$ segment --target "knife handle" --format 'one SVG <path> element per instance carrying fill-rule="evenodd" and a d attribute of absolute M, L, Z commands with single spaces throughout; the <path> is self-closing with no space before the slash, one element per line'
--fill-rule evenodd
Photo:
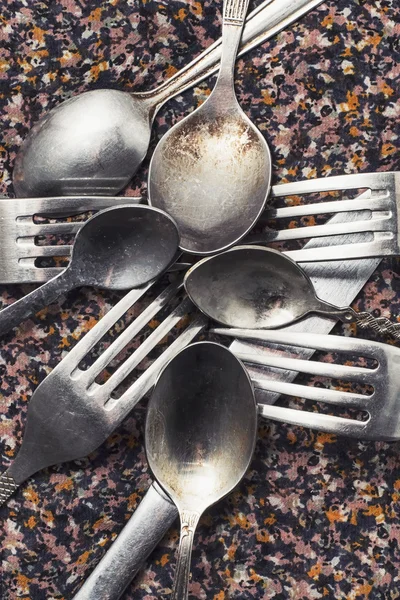
<path fill-rule="evenodd" d="M 143 564 L 146 559 L 162 539 L 178 516 L 178 510 L 169 498 L 157 483 L 153 483 L 132 516 L 94 570 L 72 600 L 118 600 Z"/>

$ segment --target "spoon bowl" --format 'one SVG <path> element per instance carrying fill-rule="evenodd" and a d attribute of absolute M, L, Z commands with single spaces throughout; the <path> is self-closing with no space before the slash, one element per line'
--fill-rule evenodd
<path fill-rule="evenodd" d="M 277 251 L 257 246 L 239 246 L 223 254 L 205 259 L 197 263 L 187 272 L 184 282 L 186 292 L 197 307 L 209 317 L 217 322 L 228 326 L 249 329 L 276 328 L 287 324 L 300 318 L 309 311 L 315 300 L 310 280 L 303 270 L 293 261 Z"/>
<path fill-rule="evenodd" d="M 240 482 L 248 467 L 254 451 L 257 429 L 257 412 L 253 389 L 248 373 L 240 361 L 225 347 L 209 342 L 201 342 L 189 346 L 175 356 L 160 375 L 149 403 L 146 424 L 146 450 L 149 466 L 162 487 L 166 490 L 177 506 L 181 517 L 182 532 L 173 599 L 186 599 L 190 565 L 190 557 L 195 526 L 204 510 L 225 496 Z"/>
<path fill-rule="evenodd" d="M 350 307 L 337 307 L 317 297 L 312 281 L 299 265 L 287 256 L 273 249 L 255 246 L 239 246 L 222 254 L 199 261 L 185 275 L 184 283 L 186 291 L 193 303 L 205 314 L 212 319 L 226 326 L 243 330 L 260 329 L 271 329 L 286 326 L 312 313 L 339 319 L 345 323 L 357 323 L 361 328 L 370 327 L 376 331 L 393 335 L 398 338 L 397 324 L 393 323 L 384 317 L 375 317 L 367 312 L 356 312 Z M 221 334 L 224 330 L 214 328 L 214 332 Z"/>
<path fill-rule="evenodd" d="M 89 219 L 77 234 L 73 248 L 71 266 L 75 280 L 82 276 L 85 285 L 115 290 L 124 290 L 139 287 L 154 279 L 170 265 L 176 255 L 179 242 L 179 234 L 173 219 L 161 211 L 145 206 L 136 205 L 135 207 L 130 206 L 107 209 Z"/>
<path fill-rule="evenodd" d="M 270 186 L 271 170 L 271 160 L 268 147 L 263 137 L 239 107 L 235 111 L 222 109 L 217 111 L 210 98 L 200 109 L 187 117 L 165 134 L 156 148 L 150 164 L 149 189 L 149 203 L 167 212 L 177 221 L 181 235 L 181 250 L 192 254 L 205 255 L 221 251 L 236 243 L 249 232 L 264 209 Z"/>
<path fill-rule="evenodd" d="M 13 177 L 13 182 L 16 194 L 20 197 L 91 194 L 102 195 L 114 195 L 127 185 L 146 155 L 150 141 L 151 129 L 150 104 L 141 98 L 140 94 L 135 95 L 115 90 L 95 90 L 74 97 L 57 106 L 41 119 L 30 131 L 16 159 Z"/>

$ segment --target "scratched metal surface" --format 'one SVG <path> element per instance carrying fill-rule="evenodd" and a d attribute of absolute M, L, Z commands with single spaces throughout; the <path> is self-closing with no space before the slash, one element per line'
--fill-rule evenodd
<path fill-rule="evenodd" d="M 400 468 L 398 445 L 350 442 L 282 425 L 262 423 L 254 463 L 239 490 L 206 514 L 200 523 L 193 558 L 193 598 L 362 598 L 398 598 L 400 557 L 398 549 Z M 239 62 L 237 73 L 238 95 L 243 107 L 265 136 L 273 152 L 274 183 L 315 176 L 399 168 L 400 60 L 399 54 L 400 10 L 395 0 L 365 1 L 340 0 L 326 2 L 296 25 Z M 220 1 L 120 2 L 59 0 L 28 4 L 18 0 L 2 3 L 0 22 L 1 193 L 12 194 L 11 173 L 16 151 L 29 127 L 45 111 L 77 92 L 102 87 L 145 89 L 164 79 L 217 38 L 220 31 Z M 37 475 L 1 512 L 1 597 L 6 600 L 72 597 L 136 507 L 150 482 L 143 447 L 144 403 L 89 460 L 59 466 Z M 0 349 L 0 425 L 2 468 L 6 468 L 21 440 L 27 403 L 34 389 L 75 342 L 117 301 L 118 295 L 83 289 L 72 293 L 5 338 Z M 124 600 L 167 597 L 172 583 L 178 532 L 176 528 L 170 532 L 124 595 Z M 399 312 L 397 259 L 386 259 L 370 278 L 352 306 L 396 319 Z M 157 119 L 152 145 L 170 127 L 210 94 L 211 80 L 166 105 Z M 126 192 L 131 196 L 146 192 L 147 161 Z M 27 286 L 1 286 L 2 303 L 7 304 L 32 288 Z M 354 335 L 355 329 L 337 327 L 335 332 Z"/>

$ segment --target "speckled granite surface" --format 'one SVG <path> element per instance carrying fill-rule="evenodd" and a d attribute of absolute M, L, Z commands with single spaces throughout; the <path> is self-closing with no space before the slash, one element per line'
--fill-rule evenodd
<path fill-rule="evenodd" d="M 400 443 L 358 443 L 293 427 L 262 422 L 253 466 L 237 491 L 201 518 L 193 556 L 192 597 L 203 599 L 243 598 L 377 600 L 400 598 Z M 239 96 L 243 107 L 266 136 L 273 153 L 275 182 L 335 174 L 400 168 L 400 7 L 397 0 L 329 0 L 292 27 L 238 63 L 237 80 Z M 164 80 L 213 41 L 220 33 L 221 0 L 143 1 L 3 0 L 0 5 L 0 193 L 12 195 L 11 174 L 15 153 L 32 123 L 62 100 L 82 91 L 104 87 L 143 91 Z M 143 434 L 145 403 L 89 459 L 56 467 L 37 474 L 0 510 L 1 570 L 1 600 L 70 599 L 93 569 L 147 490 L 150 480 L 144 455 Z M 3 470 L 16 454 L 22 437 L 27 405 L 34 389 L 84 333 L 117 301 L 119 295 L 84 289 L 73 292 L 2 339 L 0 350 L 0 451 Z M 124 600 L 167 597 L 172 585 L 178 529 L 171 531 L 124 595 Z M 395 258 L 384 260 L 353 306 L 399 319 L 399 262 Z M 159 113 L 152 145 L 174 123 L 206 97 L 213 83 L 209 81 L 171 102 Z M 0 287 L 3 306 L 31 289 L 29 285 Z M 147 161 L 126 193 L 145 192 Z M 352 335 L 357 331 L 337 326 L 336 332 Z"/>

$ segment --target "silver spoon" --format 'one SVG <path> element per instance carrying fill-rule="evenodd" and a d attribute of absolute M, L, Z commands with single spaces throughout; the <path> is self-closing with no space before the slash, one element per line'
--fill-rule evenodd
<path fill-rule="evenodd" d="M 186 274 L 184 281 L 186 291 L 193 302 L 203 313 L 217 322 L 230 327 L 246 329 L 271 329 L 286 326 L 312 313 L 339 319 L 345 323 L 356 323 L 362 327 L 371 327 L 381 333 L 388 333 L 400 339 L 399 327 L 382 317 L 376 318 L 366 311 L 358 313 L 350 307 L 339 308 L 317 297 L 311 280 L 302 268 L 290 258 L 275 250 L 256 246 L 239 246 L 231 250 L 217 256 L 204 259 L 193 266 Z"/>
<path fill-rule="evenodd" d="M 198 109 L 170 129 L 158 144 L 151 160 L 149 176 L 149 203 L 168 212 L 177 222 L 181 237 L 181 249 L 190 253 L 202 255 L 218 252 L 236 243 L 250 230 L 264 208 L 270 187 L 271 169 L 271 158 L 267 143 L 261 134 L 239 106 L 234 89 L 234 65 L 249 0 L 224 0 L 221 70 L 217 82 L 211 95 Z"/>
<path fill-rule="evenodd" d="M 80 286 L 91 286 L 114 290 L 126 290 L 139 287 L 156 278 L 172 263 L 177 253 L 179 241 L 179 233 L 173 220 L 163 212 L 146 206 L 134 205 L 126 205 L 107 209 L 96 214 L 81 227 L 75 238 L 71 260 L 67 268 L 58 275 L 19 300 L 0 311 L 0 335 L 10 330 L 28 317 L 54 301 L 63 293 Z"/>
<path fill-rule="evenodd" d="M 199 342 L 186 348 L 175 356 L 160 375 L 148 406 L 145 441 L 149 466 L 162 487 L 166 490 L 178 508 L 181 521 L 181 535 L 172 600 L 186 600 L 190 571 L 190 562 L 194 532 L 201 515 L 206 509 L 226 495 L 240 482 L 248 467 L 253 454 L 257 431 L 257 412 L 253 389 L 248 373 L 240 361 L 225 347 L 209 342 Z"/>
<path fill-rule="evenodd" d="M 26 138 L 17 156 L 13 174 L 14 189 L 18 197 L 78 195 L 82 194 L 115 195 L 127 185 L 147 153 L 153 121 L 158 111 L 164 103 L 176 95 L 195 85 L 216 71 L 221 55 L 221 40 L 218 40 L 167 81 L 151 91 L 140 93 L 131 93 L 114 90 L 95 90 L 77 96 L 58 105 L 37 122 Z M 282 0 L 278 3 L 272 0 L 265 0 L 248 17 L 242 40 L 241 55 L 268 39 L 322 2 L 322 0 Z"/>

